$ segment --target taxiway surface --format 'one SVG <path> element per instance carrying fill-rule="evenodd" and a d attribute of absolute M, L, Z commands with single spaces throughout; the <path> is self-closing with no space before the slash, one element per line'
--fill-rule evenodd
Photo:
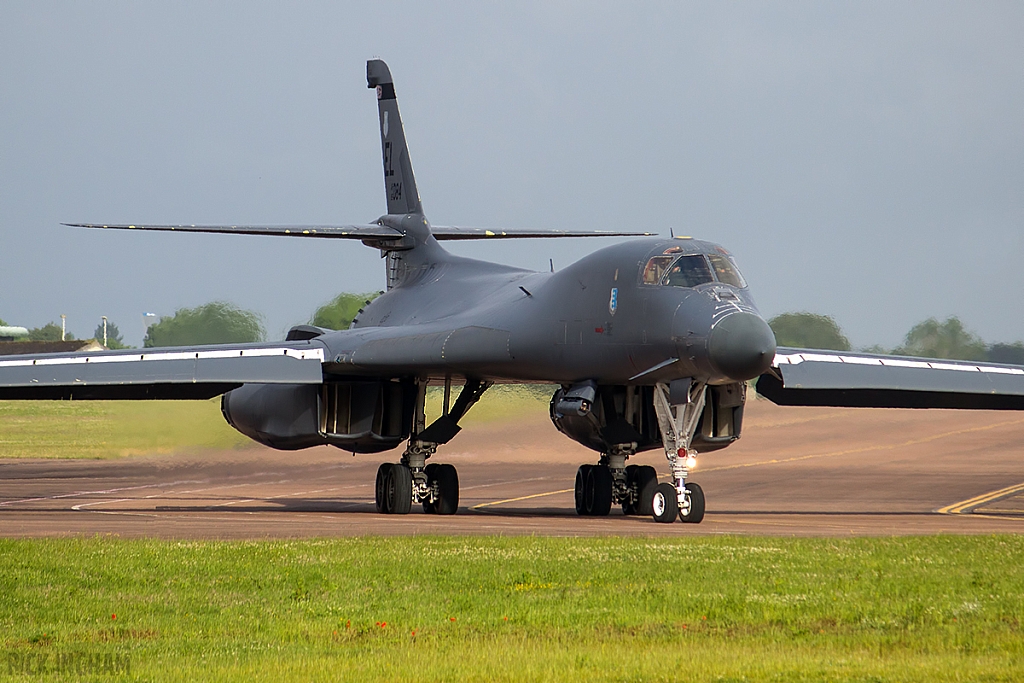
<path fill-rule="evenodd" d="M 574 513 L 572 487 L 577 465 L 596 461 L 596 455 L 558 434 L 542 412 L 511 421 L 470 424 L 435 460 L 456 464 L 462 482 L 459 514 L 444 518 L 415 511 L 406 517 L 375 514 L 372 485 L 378 464 L 401 453 L 356 457 L 328 447 L 286 454 L 262 448 L 171 456 L 142 456 L 113 460 L 0 460 L 0 535 L 7 537 L 112 534 L 128 537 L 199 538 L 248 538 L 404 534 L 675 535 L 728 533 L 832 536 L 949 533 L 1024 532 L 1024 416 L 1018 413 L 807 408 L 780 408 L 760 399 L 749 401 L 742 439 L 724 451 L 703 455 L 692 478 L 707 492 L 707 515 L 703 524 L 657 524 L 648 518 L 624 517 L 617 509 L 607 518 L 580 518 Z M 662 453 L 653 450 L 632 460 L 668 472 Z"/>

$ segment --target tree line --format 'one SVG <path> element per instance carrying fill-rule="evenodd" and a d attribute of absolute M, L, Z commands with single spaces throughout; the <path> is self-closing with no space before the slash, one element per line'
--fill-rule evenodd
<path fill-rule="evenodd" d="M 1002 343 L 987 343 L 976 334 L 967 329 L 956 316 L 940 321 L 935 318 L 930 318 L 913 326 L 904 338 L 902 344 L 892 349 L 876 346 L 859 349 L 864 352 L 880 354 L 981 361 L 1009 364 L 1024 365 L 1024 342 Z M 850 343 L 835 320 L 829 316 L 804 312 L 790 312 L 776 316 L 768 321 L 774 333 L 778 346 L 852 351 Z"/>
<path fill-rule="evenodd" d="M 243 309 L 227 302 L 215 301 L 198 307 L 178 309 L 173 315 L 163 316 L 155 323 L 149 326 L 143 342 L 143 347 L 185 346 L 222 343 L 244 343 L 264 341 L 267 336 L 262 317 L 256 312 Z M 380 293 L 342 293 L 318 308 L 308 322 L 312 325 L 328 329 L 347 329 L 364 306 L 377 297 Z M 53 321 L 40 327 L 28 329 L 27 341 L 61 341 L 61 325 Z M 106 330 L 107 346 L 112 349 L 131 348 L 124 343 L 122 335 L 115 322 L 107 321 Z M 102 343 L 104 337 L 103 322 L 94 331 L 94 338 Z M 65 340 L 76 340 L 72 333 L 64 333 Z M 0 327 L 8 325 L 0 318 Z"/>

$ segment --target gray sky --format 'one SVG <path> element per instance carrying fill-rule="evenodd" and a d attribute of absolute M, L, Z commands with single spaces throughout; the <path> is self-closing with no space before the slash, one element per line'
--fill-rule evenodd
<path fill-rule="evenodd" d="M 4 2 L 0 11 L 0 318 L 33 328 L 66 314 L 71 332 L 89 337 L 103 314 L 119 325 L 129 343 L 141 344 L 143 311 L 164 315 L 220 298 L 262 312 L 273 339 L 339 292 L 382 289 L 383 265 L 375 251 L 346 241 L 89 231 L 60 227 L 60 221 L 207 223 L 338 223 L 371 221 L 385 210 L 374 95 L 365 86 L 365 59 L 379 55 L 392 69 L 425 210 L 433 223 L 504 227 L 641 229 L 688 234 L 722 243 L 735 253 L 765 315 L 803 309 L 835 316 L 855 345 L 896 345 L 914 322 L 954 314 L 990 342 L 1024 339 L 1024 19 L 1020 2 L 654 3 L 536 2 L 507 7 L 475 2 L 429 6 L 425 3 L 186 3 L 76 3 Z M 563 265 L 607 243 L 601 239 L 455 245 L 457 253 L 539 269 Z"/>

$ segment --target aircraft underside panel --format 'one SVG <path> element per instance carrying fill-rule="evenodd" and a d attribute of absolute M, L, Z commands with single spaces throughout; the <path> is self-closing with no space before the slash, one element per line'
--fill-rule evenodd
<path fill-rule="evenodd" d="M 654 386 L 597 386 L 592 406 L 585 410 L 569 410 L 562 401 L 567 392 L 563 389 L 556 390 L 549 407 L 550 416 L 557 429 L 566 436 L 595 451 L 606 453 L 618 447 L 632 444 L 631 450 L 638 452 L 655 449 L 663 445 L 654 403 Z M 708 387 L 706 401 L 691 444 L 696 451 L 704 453 L 724 448 L 740 437 L 746 389 L 742 383 Z"/>
<path fill-rule="evenodd" d="M 1024 410 L 1024 367 L 975 362 L 780 348 L 770 371 L 759 378 L 757 384 L 758 393 L 780 405 L 855 407 L 982 409 L 993 410 Z"/>

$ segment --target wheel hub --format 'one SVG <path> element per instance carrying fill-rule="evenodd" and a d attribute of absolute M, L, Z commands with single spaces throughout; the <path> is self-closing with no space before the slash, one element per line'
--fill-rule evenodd
<path fill-rule="evenodd" d="M 660 492 L 655 492 L 652 503 L 653 511 L 656 516 L 659 516 L 663 515 L 666 509 L 667 505 L 664 494 Z"/>

